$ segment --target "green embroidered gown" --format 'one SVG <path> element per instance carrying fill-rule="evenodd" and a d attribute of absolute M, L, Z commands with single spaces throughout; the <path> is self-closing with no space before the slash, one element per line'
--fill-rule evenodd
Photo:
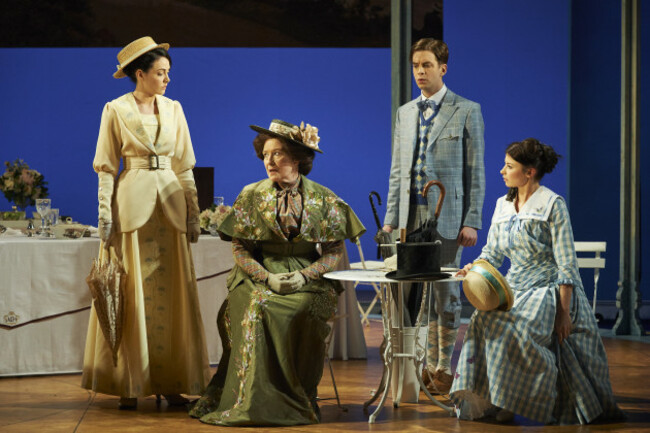
<path fill-rule="evenodd" d="M 232 238 L 235 266 L 227 279 L 229 293 L 218 315 L 217 322 L 224 349 L 220 364 L 206 391 L 191 410 L 190 415 L 206 423 L 218 425 L 293 425 L 318 423 L 320 416 L 316 401 L 317 387 L 322 375 L 325 346 L 324 341 L 330 330 L 326 322 L 334 315 L 338 294 L 342 289 L 340 283 L 322 278 L 323 273 L 331 271 L 342 254 L 343 240 L 359 237 L 366 230 L 349 206 L 328 189 L 302 176 L 294 191 L 282 191 L 269 179 L 249 185 L 243 189 L 219 230 L 224 239 Z M 280 295 L 270 290 L 265 283 L 268 273 L 300 271 L 308 282 L 295 293 Z"/>

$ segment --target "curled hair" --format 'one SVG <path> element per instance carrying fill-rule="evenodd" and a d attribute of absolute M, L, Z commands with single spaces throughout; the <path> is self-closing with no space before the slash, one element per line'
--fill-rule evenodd
<path fill-rule="evenodd" d="M 265 142 L 271 139 L 276 139 L 283 143 L 291 158 L 299 162 L 298 168 L 298 172 L 303 175 L 309 174 L 312 169 L 315 152 L 305 146 L 299 145 L 281 137 L 276 136 L 263 133 L 259 133 L 253 140 L 253 144 L 256 154 L 259 159 L 264 160 L 263 151 Z"/>
<path fill-rule="evenodd" d="M 511 143 L 506 149 L 506 153 L 512 158 L 526 168 L 536 168 L 535 180 L 540 181 L 545 174 L 552 172 L 561 156 L 550 146 L 542 143 L 538 140 L 534 138 L 528 138 L 521 141 Z M 511 187 L 507 195 L 506 200 L 511 201 L 517 196 L 517 187 Z"/>
<path fill-rule="evenodd" d="M 416 51 L 429 51 L 433 53 L 437 60 L 440 65 L 448 63 L 449 53 L 447 44 L 441 40 L 430 38 L 423 38 L 414 43 L 411 48 L 409 60 L 412 61 L 413 60 L 413 56 Z"/>
<path fill-rule="evenodd" d="M 141 70 L 146 73 L 150 70 L 154 62 L 163 57 L 167 58 L 171 68 L 172 61 L 168 51 L 161 47 L 160 47 L 142 54 L 123 68 L 123 72 L 129 77 L 132 82 L 137 84 L 137 79 L 136 74 L 137 70 Z"/>

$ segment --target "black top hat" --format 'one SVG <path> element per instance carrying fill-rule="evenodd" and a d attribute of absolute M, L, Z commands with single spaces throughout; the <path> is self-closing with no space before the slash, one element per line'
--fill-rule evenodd
<path fill-rule="evenodd" d="M 440 272 L 441 248 L 441 241 L 433 242 L 413 242 L 397 243 L 397 270 L 386 274 L 386 278 L 397 280 L 411 280 L 434 281 L 449 278 L 450 274 L 445 272 Z"/>
<path fill-rule="evenodd" d="M 257 132 L 267 134 L 275 137 L 279 137 L 285 139 L 294 144 L 306 147 L 316 152 L 323 153 L 319 148 L 318 144 L 320 140 L 318 133 L 318 128 L 314 127 L 309 124 L 305 125 L 303 121 L 299 126 L 277 119 L 273 119 L 268 129 L 254 125 L 250 125 L 250 128 Z"/>

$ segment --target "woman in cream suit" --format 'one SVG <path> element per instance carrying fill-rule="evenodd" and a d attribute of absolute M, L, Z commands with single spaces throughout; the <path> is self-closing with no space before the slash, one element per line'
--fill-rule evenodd
<path fill-rule="evenodd" d="M 119 63 L 115 78 L 129 77 L 136 85 L 135 90 L 106 104 L 103 112 L 93 167 L 98 174 L 99 231 L 102 241 L 114 247 L 127 273 L 123 334 L 118 354 L 117 367 L 113 365 L 111 351 L 101 331 L 93 308 L 91 314 L 85 352 L 82 386 L 97 392 L 120 396 L 119 408 L 130 409 L 137 407 L 137 398 L 155 394 L 164 396 L 170 405 L 180 405 L 188 401 L 179 394 L 201 394 L 210 376 L 205 339 L 198 302 L 196 281 L 189 244 L 198 240 L 199 230 L 197 194 L 192 171 L 195 159 L 187 124 L 180 104 L 163 96 L 169 81 L 171 59 L 167 51 L 169 44 L 156 44 L 151 37 L 143 37 L 127 45 L 117 56 Z M 121 159 L 124 168 L 118 177 Z"/>

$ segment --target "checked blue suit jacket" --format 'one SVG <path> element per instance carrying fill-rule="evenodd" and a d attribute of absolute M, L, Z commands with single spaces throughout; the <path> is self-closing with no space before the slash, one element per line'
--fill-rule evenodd
<path fill-rule="evenodd" d="M 478 229 L 482 228 L 482 212 L 485 190 L 484 157 L 484 124 L 479 104 L 464 98 L 447 89 L 432 129 L 426 154 L 426 170 L 427 180 L 439 180 L 446 187 L 446 194 L 438 221 L 438 231 L 445 239 L 456 239 L 462 225 Z M 384 224 L 397 228 L 406 228 L 410 201 L 412 168 L 418 135 L 419 113 L 417 105 L 419 97 L 402 106 L 397 110 L 393 140 L 392 161 L 389 182 L 389 187 Z M 429 213 L 433 218 L 440 190 L 435 186 L 429 189 L 428 197 Z"/>

